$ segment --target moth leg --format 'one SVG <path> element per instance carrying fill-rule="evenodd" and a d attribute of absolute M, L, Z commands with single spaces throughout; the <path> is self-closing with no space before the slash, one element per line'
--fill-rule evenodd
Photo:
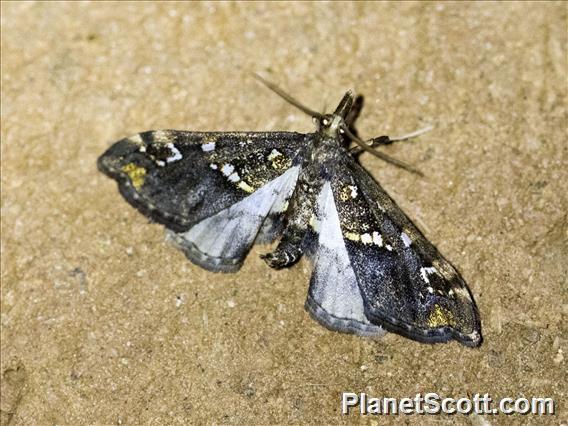
<path fill-rule="evenodd" d="M 434 126 L 430 125 L 429 126 L 407 134 L 396 137 L 381 136 L 371 139 L 365 142 L 371 147 L 376 147 L 382 145 L 387 145 L 393 143 L 393 142 L 404 141 L 417 137 L 432 130 Z M 357 155 L 364 151 L 360 146 L 355 146 L 350 149 L 350 153 L 353 155 Z"/>
<path fill-rule="evenodd" d="M 260 256 L 271 268 L 278 269 L 290 266 L 299 260 L 303 253 L 301 246 L 303 240 L 304 232 L 300 229 L 296 227 L 288 228 L 284 233 L 283 237 L 274 251 Z"/>
<path fill-rule="evenodd" d="M 290 201 L 289 207 L 286 216 L 287 223 L 283 231 L 282 237 L 278 245 L 274 251 L 261 256 L 270 267 L 279 269 L 290 266 L 299 260 L 303 253 L 305 236 L 310 222 L 310 219 L 314 214 L 316 206 L 316 197 L 319 192 L 318 186 L 319 174 L 319 168 L 315 168 L 303 170 Z"/>
<path fill-rule="evenodd" d="M 382 145 L 387 145 L 392 143 L 396 141 L 396 140 L 390 138 L 389 136 L 384 135 L 372 139 L 368 141 L 365 141 L 372 147 L 376 147 Z"/>

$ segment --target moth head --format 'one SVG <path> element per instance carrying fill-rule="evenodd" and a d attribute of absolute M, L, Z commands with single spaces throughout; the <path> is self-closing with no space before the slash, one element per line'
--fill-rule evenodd
<path fill-rule="evenodd" d="M 346 121 L 340 115 L 332 114 L 326 114 L 318 117 L 313 117 L 314 124 L 315 124 L 318 131 L 323 132 L 327 134 L 333 138 L 338 132 L 343 134 L 343 128 Z"/>
<path fill-rule="evenodd" d="M 362 105 L 362 97 L 357 98 L 358 105 L 354 110 L 356 114 L 350 114 L 353 108 L 355 100 L 354 94 L 351 90 L 347 91 L 341 100 L 334 113 L 330 114 L 322 114 L 307 107 L 298 101 L 274 84 L 266 80 L 258 74 L 253 74 L 259 81 L 286 101 L 307 114 L 311 116 L 318 130 L 323 132 L 331 137 L 336 137 L 338 133 L 350 137 L 348 127 L 352 125 Z"/>
<path fill-rule="evenodd" d="M 338 130 L 340 124 L 346 120 L 353 106 L 354 100 L 355 99 L 352 91 L 350 90 L 344 95 L 338 106 L 333 114 L 322 114 L 307 107 L 274 84 L 266 80 L 258 74 L 253 74 L 254 77 L 282 98 L 289 103 L 312 117 L 318 128 L 323 129 L 329 128 Z M 342 120 L 335 120 L 338 116 Z"/>
<path fill-rule="evenodd" d="M 314 115 L 313 118 L 314 122 L 319 130 L 329 134 L 331 137 L 337 133 L 344 134 L 344 129 L 346 125 L 346 119 L 353 106 L 354 96 L 352 91 L 348 91 L 343 97 L 333 114 L 322 114 Z"/>

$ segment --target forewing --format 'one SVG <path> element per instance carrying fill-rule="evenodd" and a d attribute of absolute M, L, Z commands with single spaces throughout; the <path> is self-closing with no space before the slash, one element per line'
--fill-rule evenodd
<path fill-rule="evenodd" d="M 169 229 L 176 232 L 186 232 L 194 225 L 238 203 L 301 162 L 300 153 L 313 136 L 288 132 L 277 132 L 229 133 L 215 132 L 207 133 L 164 130 L 144 132 L 116 142 L 98 160 L 99 169 L 117 181 L 120 191 L 127 201 L 154 221 L 164 224 Z"/>
<path fill-rule="evenodd" d="M 373 323 L 384 327 L 389 330 L 413 339 L 429 343 L 444 342 L 455 339 L 468 346 L 478 346 L 481 341 L 480 325 L 477 309 L 467 285 L 455 269 L 420 232 L 372 177 L 353 160 L 348 158 L 334 170 L 331 184 L 344 244 L 361 293 L 367 318 Z"/>

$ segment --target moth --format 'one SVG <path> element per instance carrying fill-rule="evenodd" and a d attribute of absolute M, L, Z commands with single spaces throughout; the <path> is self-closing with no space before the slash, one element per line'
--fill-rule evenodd
<path fill-rule="evenodd" d="M 165 226 L 167 238 L 194 263 L 212 272 L 234 272 L 240 269 L 253 244 L 279 242 L 273 251 L 261 256 L 271 268 L 288 268 L 306 254 L 313 266 L 305 307 L 312 317 L 331 330 L 378 338 L 389 331 L 426 344 L 456 340 L 467 346 L 477 347 L 482 341 L 478 310 L 468 287 L 458 272 L 423 235 L 358 161 L 359 154 L 366 151 L 406 169 L 411 167 L 377 150 L 378 146 L 405 139 L 382 136 L 366 141 L 360 139 L 354 126 L 363 104 L 363 98 L 348 91 L 332 114 L 321 114 L 306 107 L 276 86 L 255 76 L 281 97 L 313 118 L 316 128 L 314 133 L 276 132 L 199 132 L 168 130 L 147 131 L 116 141 L 98 160 L 98 169 L 118 182 L 119 191 L 128 202 L 151 220 Z"/>

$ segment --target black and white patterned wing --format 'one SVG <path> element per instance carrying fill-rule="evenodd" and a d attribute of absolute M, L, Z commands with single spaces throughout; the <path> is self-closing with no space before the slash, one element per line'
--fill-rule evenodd
<path fill-rule="evenodd" d="M 477 309 L 467 285 L 454 268 L 420 232 L 369 174 L 351 158 L 347 158 L 333 171 L 330 183 L 325 184 L 331 188 L 333 203 L 327 201 L 328 209 L 333 204 L 336 210 L 340 231 L 332 219 L 334 215 L 327 212 L 320 219 L 320 251 L 326 246 L 326 237 L 333 240 L 333 256 L 339 259 L 331 268 L 340 268 L 343 272 L 341 285 L 329 283 L 333 288 L 344 286 L 343 293 L 354 292 L 351 296 L 343 296 L 349 305 L 363 305 L 364 317 L 372 324 L 413 339 L 429 343 L 444 342 L 455 339 L 468 346 L 478 346 L 481 341 L 480 324 Z M 317 306 L 325 309 L 325 299 L 320 295 L 326 293 L 325 284 L 315 285 L 313 281 L 307 304 L 319 288 L 320 294 Z M 315 315 L 320 321 L 325 323 L 325 317 Z M 315 275 L 319 274 L 316 261 Z M 364 330 L 356 334 L 369 334 Z M 357 285 L 352 284 L 355 278 Z"/>
<path fill-rule="evenodd" d="M 265 242 L 274 238 L 278 233 L 283 212 L 295 186 L 301 162 L 301 153 L 312 136 L 297 133 L 281 132 L 263 133 L 259 132 L 235 133 L 213 132 L 207 133 L 165 130 L 144 132 L 117 142 L 98 159 L 99 169 L 117 181 L 120 191 L 126 200 L 152 220 L 165 225 L 168 230 L 168 237 L 195 263 L 209 270 L 227 272 L 237 271 L 255 240 Z"/>
<path fill-rule="evenodd" d="M 335 203 L 331 183 L 326 181 L 317 199 L 316 215 L 311 222 L 311 228 L 308 240 L 313 241 L 309 246 L 308 254 L 313 264 L 313 270 L 305 306 L 310 315 L 327 328 L 338 331 L 371 337 L 379 337 L 387 333 L 383 328 L 371 323 L 366 317 L 362 295 L 343 240 L 338 212 Z"/>

